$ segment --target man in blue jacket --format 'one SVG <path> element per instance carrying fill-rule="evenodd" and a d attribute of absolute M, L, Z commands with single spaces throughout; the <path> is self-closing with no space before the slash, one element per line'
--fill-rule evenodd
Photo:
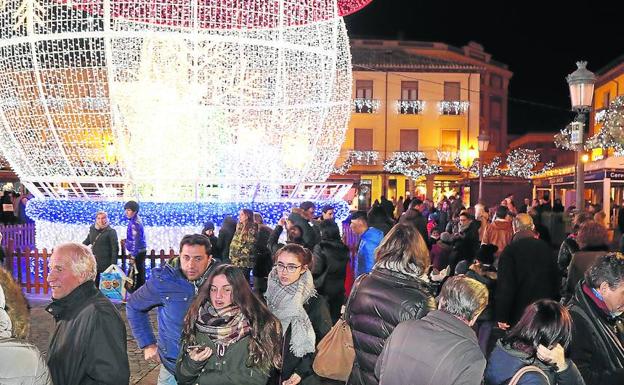
<path fill-rule="evenodd" d="M 206 236 L 198 234 L 184 236 L 180 244 L 180 256 L 170 261 L 162 267 L 153 269 L 151 277 L 141 288 L 132 294 L 127 303 L 127 317 L 134 336 L 140 348 L 144 350 L 144 359 L 162 363 L 158 381 L 158 385 L 175 385 L 175 366 L 180 346 L 180 340 L 184 317 L 198 290 L 218 262 L 211 257 L 211 242 Z M 149 311 L 158 306 L 158 342 L 155 338 L 148 315 Z"/>
<path fill-rule="evenodd" d="M 144 229 L 141 219 L 138 214 L 139 208 L 139 204 L 135 201 L 128 201 L 124 207 L 126 217 L 129 219 L 125 243 L 125 247 L 130 255 L 132 263 L 134 263 L 137 269 L 137 276 L 134 285 L 135 290 L 141 287 L 145 282 L 145 271 L 146 243 Z"/>
<path fill-rule="evenodd" d="M 360 236 L 360 241 L 357 256 L 357 262 L 355 272 L 355 277 L 371 271 L 375 261 L 374 251 L 377 248 L 384 236 L 383 232 L 373 227 L 368 227 L 368 221 L 367 214 L 361 210 L 352 214 L 350 226 L 353 231 Z"/>

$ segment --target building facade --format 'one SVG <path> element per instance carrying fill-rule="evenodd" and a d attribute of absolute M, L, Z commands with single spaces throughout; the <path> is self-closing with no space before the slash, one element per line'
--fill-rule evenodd
<path fill-rule="evenodd" d="M 331 178 L 354 180 L 358 187 L 351 196 L 357 198 L 360 207 L 368 207 L 375 200 L 384 195 L 390 199 L 408 195 L 426 197 L 436 200 L 443 195 L 460 192 L 467 175 L 461 173 L 454 165 L 455 158 L 459 157 L 468 165 L 476 155 L 477 138 L 480 133 L 489 133 L 490 141 L 487 157 L 506 148 L 507 134 L 507 89 L 512 73 L 503 65 L 493 61 L 480 45 L 472 43 L 462 49 L 439 43 L 378 40 L 353 40 L 351 45 L 354 83 L 353 88 L 353 112 L 337 167 L 344 166 L 347 160 L 351 163 L 344 175 L 335 175 Z M 443 172 L 414 180 L 401 174 L 384 171 L 384 164 L 398 152 L 422 152 L 428 163 L 441 166 Z M 466 193 L 470 189 L 466 183 Z"/>

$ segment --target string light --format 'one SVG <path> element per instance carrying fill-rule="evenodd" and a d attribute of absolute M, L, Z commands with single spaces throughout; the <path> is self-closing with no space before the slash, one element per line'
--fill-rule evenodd
<path fill-rule="evenodd" d="M 402 174 L 412 179 L 417 179 L 423 176 L 440 173 L 443 169 L 438 165 L 428 163 L 428 160 L 423 152 L 394 152 L 390 158 L 384 162 L 384 171 Z"/>
<path fill-rule="evenodd" d="M 539 169 L 534 170 L 540 162 L 540 155 L 536 151 L 531 149 L 517 148 L 509 152 L 506 157 L 505 167 L 501 167 L 502 161 L 500 157 L 493 158 L 492 163 L 483 163 L 482 176 L 485 177 L 506 176 L 520 178 L 529 179 L 542 174 L 554 168 L 554 162 L 548 162 Z M 480 168 L 478 159 L 474 160 L 469 168 L 463 165 L 460 158 L 456 157 L 454 161 L 455 166 L 463 172 L 467 172 L 479 176 Z"/>
<path fill-rule="evenodd" d="M 470 106 L 470 102 L 466 101 L 439 101 L 438 104 L 439 113 L 442 115 L 459 115 L 463 114 L 467 112 Z"/>
<path fill-rule="evenodd" d="M 377 163 L 379 159 L 379 151 L 372 151 L 350 150 L 347 155 L 340 167 L 334 168 L 332 173 L 337 174 L 343 175 L 347 173 L 352 166 L 356 163 L 362 165 L 373 165 Z"/>
<path fill-rule="evenodd" d="M 185 234 L 200 232 L 205 221 L 211 221 L 219 227 L 227 215 L 237 216 L 240 209 L 247 208 L 262 214 L 265 223 L 274 226 L 285 213 L 290 213 L 293 207 L 298 207 L 300 202 L 283 202 L 269 203 L 261 202 L 249 203 L 235 202 L 219 203 L 215 202 L 203 203 L 192 202 L 172 203 L 141 202 L 139 214 L 144 224 L 149 248 L 166 250 L 177 247 L 181 238 Z M 27 205 L 26 214 L 36 222 L 36 243 L 39 248 L 50 248 L 62 242 L 79 242 L 83 240 L 89 225 L 93 224 L 97 212 L 101 210 L 108 213 L 111 226 L 116 229 L 121 239 L 125 237 L 127 222 L 124 212 L 124 202 L 107 201 L 65 200 L 31 199 Z M 339 221 L 346 219 L 349 214 L 349 205 L 343 200 L 312 200 L 316 206 L 316 215 L 320 215 L 323 206 L 329 205 L 334 208 L 335 218 Z"/>

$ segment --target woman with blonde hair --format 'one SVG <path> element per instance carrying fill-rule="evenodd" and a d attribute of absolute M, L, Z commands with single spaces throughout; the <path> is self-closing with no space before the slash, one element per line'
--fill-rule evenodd
<path fill-rule="evenodd" d="M 0 384 L 7 385 L 29 384 L 38 385 L 53 385 L 48 368 L 39 351 L 34 345 L 25 342 L 30 330 L 29 311 L 27 302 L 19 286 L 13 279 L 10 273 L 0 267 Z"/>
<path fill-rule="evenodd" d="M 254 267 L 255 260 L 254 251 L 258 230 L 258 226 L 254 221 L 253 211 L 248 209 L 241 209 L 239 213 L 238 223 L 229 248 L 229 259 L 232 265 L 241 268 L 248 282 L 249 282 L 251 269 Z"/>
<path fill-rule="evenodd" d="M 353 287 L 349 304 L 345 314 L 346 320 L 351 328 L 356 356 L 348 384 L 365 385 L 378 385 L 374 372 L 376 361 L 383 348 L 385 342 L 398 323 L 410 319 L 420 319 L 430 311 L 436 309 L 436 304 L 425 277 L 430 265 L 430 260 L 427 244 L 415 227 L 409 224 L 399 223 L 392 228 L 375 251 L 375 264 L 371 273 L 360 276 Z"/>

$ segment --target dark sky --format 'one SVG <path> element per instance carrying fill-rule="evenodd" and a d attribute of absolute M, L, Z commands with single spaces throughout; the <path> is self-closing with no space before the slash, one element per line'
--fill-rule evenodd
<path fill-rule="evenodd" d="M 588 69 L 595 72 L 624 53 L 624 33 L 621 26 L 621 13 L 611 7 L 619 1 L 607 2 L 573 1 L 566 2 L 538 1 L 498 1 L 374 0 L 371 4 L 356 14 L 346 17 L 347 26 L 351 37 L 383 38 L 442 42 L 461 47 L 471 40 L 481 43 L 494 59 L 507 64 L 514 75 L 510 84 L 509 119 L 509 134 L 539 131 L 557 131 L 570 121 L 574 115 L 569 110 L 569 93 L 565 76 L 576 69 L 575 62 L 580 59 L 588 61 Z"/>

